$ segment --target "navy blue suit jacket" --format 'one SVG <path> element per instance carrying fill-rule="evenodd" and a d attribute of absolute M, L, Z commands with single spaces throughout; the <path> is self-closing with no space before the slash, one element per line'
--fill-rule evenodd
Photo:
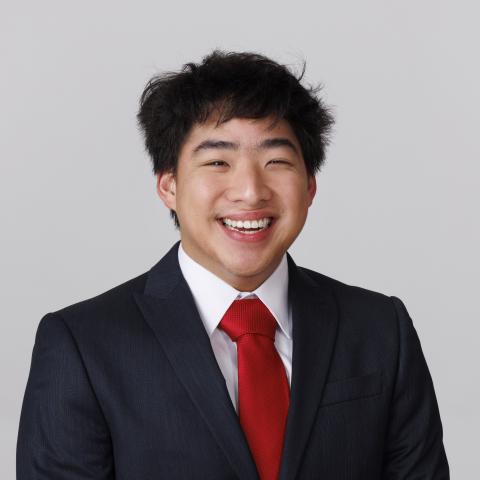
<path fill-rule="evenodd" d="M 255 465 L 190 291 L 182 275 L 177 258 L 178 242 L 150 271 L 96 297 L 43 316 L 38 328 L 22 410 L 17 445 L 17 480 L 103 480 L 258 479 Z M 288 254 L 289 294 L 293 312 L 293 362 L 291 394 L 280 479 L 363 480 L 449 479 L 448 466 L 442 441 L 442 427 L 432 382 L 415 329 L 401 300 L 348 285 L 296 265 Z"/>

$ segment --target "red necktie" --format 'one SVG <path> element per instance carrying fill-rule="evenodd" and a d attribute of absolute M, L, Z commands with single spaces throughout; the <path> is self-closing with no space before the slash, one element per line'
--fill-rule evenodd
<path fill-rule="evenodd" d="M 279 473 L 289 402 L 289 387 L 284 366 L 274 345 L 276 321 L 268 309 L 259 298 L 235 300 L 223 317 L 219 325 L 237 345 L 238 373 L 239 392 L 238 397 L 240 423 L 245 434 L 261 480 L 277 480 Z"/>

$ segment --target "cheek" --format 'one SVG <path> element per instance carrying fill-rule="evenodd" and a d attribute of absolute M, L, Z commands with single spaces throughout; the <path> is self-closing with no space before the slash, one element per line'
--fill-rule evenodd
<path fill-rule="evenodd" d="M 302 218 L 308 208 L 310 201 L 310 197 L 306 185 L 302 182 L 296 181 L 298 182 L 293 182 L 285 183 L 281 189 L 281 193 L 280 197 L 282 200 L 285 211 L 292 215 L 298 215 Z"/>
<path fill-rule="evenodd" d="M 216 200 L 221 194 L 221 189 L 219 183 L 197 177 L 187 180 L 177 187 L 177 204 L 180 204 L 181 209 L 188 209 L 189 213 L 192 217 L 199 216 L 204 216 L 205 212 L 210 213 L 215 213 L 212 209 Z"/>

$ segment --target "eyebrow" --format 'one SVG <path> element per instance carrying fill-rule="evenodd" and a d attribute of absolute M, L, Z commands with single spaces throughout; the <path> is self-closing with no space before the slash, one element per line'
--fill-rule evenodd
<path fill-rule="evenodd" d="M 237 143 L 219 140 L 206 139 L 208 140 L 203 141 L 193 149 L 193 154 L 197 154 L 199 152 L 204 150 L 208 150 L 212 149 L 217 150 L 225 149 L 230 150 L 239 150 L 239 144 Z M 296 147 L 289 139 L 281 137 L 272 138 L 266 139 L 261 142 L 255 146 L 255 149 L 260 150 L 264 150 L 281 147 L 287 147 L 297 154 L 299 153 Z"/>

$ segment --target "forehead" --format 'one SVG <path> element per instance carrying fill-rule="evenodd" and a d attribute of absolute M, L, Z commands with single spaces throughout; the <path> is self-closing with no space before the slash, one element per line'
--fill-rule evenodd
<path fill-rule="evenodd" d="M 198 144 L 207 139 L 226 141 L 237 143 L 242 148 L 253 148 L 258 145 L 260 141 L 270 138 L 284 138 L 290 140 L 297 148 L 300 152 L 300 146 L 297 138 L 289 122 L 284 119 L 276 119 L 272 117 L 267 117 L 259 119 L 239 118 L 235 118 L 217 125 L 217 119 L 213 117 L 208 119 L 203 123 L 198 123 L 193 126 L 189 132 L 183 144 L 183 149 L 193 151 Z"/>

